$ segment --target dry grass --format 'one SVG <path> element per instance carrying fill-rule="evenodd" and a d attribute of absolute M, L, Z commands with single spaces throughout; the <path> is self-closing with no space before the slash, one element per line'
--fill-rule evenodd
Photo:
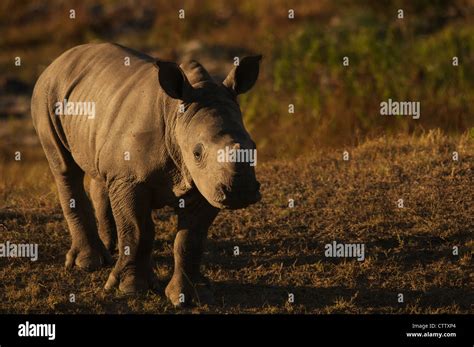
<path fill-rule="evenodd" d="M 420 138 L 381 138 L 348 150 L 351 157 L 349 161 L 342 161 L 342 150 L 321 151 L 297 160 L 264 163 L 257 168 L 263 191 L 263 201 L 252 208 L 235 212 L 223 211 L 212 227 L 206 257 L 205 272 L 214 283 L 217 305 L 210 307 L 193 308 L 190 312 L 213 313 L 474 313 L 473 268 L 472 262 L 474 219 L 474 143 L 468 136 L 450 139 L 438 132 L 432 132 Z M 39 146 L 15 143 L 15 139 L 27 138 L 32 128 L 13 122 L 2 126 L 0 168 L 0 233 L 2 241 L 39 243 L 40 258 L 37 262 L 21 259 L 0 259 L 0 313 L 173 313 L 177 311 L 166 302 L 162 293 L 151 293 L 135 297 L 122 296 L 118 293 L 105 293 L 102 289 L 110 269 L 89 273 L 78 271 L 66 272 L 63 267 L 64 256 L 69 246 L 69 236 L 57 200 L 52 178 Z M 168 209 L 155 213 L 156 235 L 154 256 L 157 273 L 165 285 L 172 271 L 172 245 L 176 220 Z M 366 247 L 366 259 L 362 263 L 352 259 L 329 259 L 324 256 L 324 245 L 334 240 L 341 242 L 363 242 Z M 12 162 L 12 152 L 22 150 L 22 162 Z M 7 141 L 8 129 L 15 129 L 17 136 Z M 398 209 L 396 203 L 399 198 L 404 198 L 405 209 Z M 295 304 L 287 303 L 288 293 L 295 294 Z M 397 293 L 404 293 L 405 303 L 397 303 Z M 452 151 L 459 151 L 459 161 L 452 161 Z M 454 256 L 451 249 L 459 245 L 460 255 Z M 70 293 L 76 294 L 76 303 L 68 302 Z M 240 248 L 240 256 L 233 256 L 234 245 Z M 295 199 L 295 208 L 288 208 L 289 198 Z"/>

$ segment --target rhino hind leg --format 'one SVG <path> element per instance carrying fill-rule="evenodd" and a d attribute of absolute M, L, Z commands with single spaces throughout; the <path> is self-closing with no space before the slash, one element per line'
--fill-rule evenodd
<path fill-rule="evenodd" d="M 158 285 L 158 281 L 154 271 L 154 266 L 152 256 L 154 233 L 154 226 L 151 216 L 151 193 L 143 184 L 136 184 L 119 180 L 114 180 L 108 188 L 113 214 L 117 228 L 118 244 L 119 257 L 105 285 L 105 290 L 110 290 L 116 287 L 124 294 L 130 294 L 140 292 L 144 292 L 150 289 L 157 289 Z"/>
<path fill-rule="evenodd" d="M 75 266 L 88 271 L 93 271 L 112 263 L 112 259 L 109 253 L 98 236 L 97 230 L 94 221 L 94 216 L 91 203 L 87 196 L 83 187 L 83 173 L 79 172 L 65 176 L 55 176 L 62 208 L 69 228 L 72 240 L 72 245 L 66 256 L 66 260 L 65 265 L 68 270 Z"/>
<path fill-rule="evenodd" d="M 166 295 L 173 305 L 178 307 L 187 306 L 193 304 L 212 304 L 214 301 L 209 281 L 201 274 L 201 263 L 207 237 L 207 233 L 210 226 L 218 213 L 218 210 L 210 205 L 201 197 L 186 204 L 184 209 L 178 209 L 178 232 L 174 244 L 174 272 L 170 281 L 165 290 Z"/>
<path fill-rule="evenodd" d="M 71 237 L 72 242 L 71 247 L 66 256 L 65 267 L 69 269 L 75 266 L 82 269 L 90 271 L 95 270 L 104 265 L 110 264 L 112 259 L 99 238 L 94 220 L 94 216 L 91 203 L 86 194 L 83 183 L 84 172 L 77 165 L 68 151 L 62 145 L 54 132 L 49 128 L 44 129 L 38 126 L 38 133 L 56 183 L 60 202 L 68 227 Z"/>
<path fill-rule="evenodd" d="M 65 264 L 68 269 L 74 266 L 88 270 L 93 270 L 112 261 L 111 258 L 99 238 L 95 224 L 91 203 L 86 194 L 83 183 L 84 173 L 74 160 L 71 154 L 62 142 L 52 121 L 54 115 L 50 115 L 47 101 L 47 86 L 38 81 L 32 97 L 31 111 L 33 122 L 56 183 L 60 202 L 72 240 L 71 247 L 66 256 Z"/>
<path fill-rule="evenodd" d="M 104 183 L 96 179 L 91 179 L 90 184 L 90 193 L 94 208 L 97 221 L 99 236 L 108 251 L 112 253 L 116 250 L 117 238 L 116 226 L 113 215 L 109 197 L 107 189 Z"/>

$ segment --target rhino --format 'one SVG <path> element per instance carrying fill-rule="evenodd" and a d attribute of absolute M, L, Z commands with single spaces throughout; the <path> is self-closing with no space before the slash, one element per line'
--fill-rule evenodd
<path fill-rule="evenodd" d="M 191 59 L 181 64 L 160 60 L 118 44 L 103 43 L 79 45 L 65 52 L 46 68 L 35 84 L 31 104 L 32 119 L 55 181 L 61 206 L 71 237 L 71 246 L 66 255 L 66 269 L 77 268 L 92 271 L 104 266 L 113 265 L 111 254 L 118 249 L 118 257 L 105 284 L 106 291 L 117 287 L 122 293 L 134 293 L 158 288 L 152 258 L 154 227 L 151 211 L 171 205 L 177 215 L 177 232 L 174 242 L 174 272 L 165 290 L 166 297 L 177 307 L 204 301 L 213 302 L 209 280 L 201 274 L 201 262 L 208 230 L 221 209 L 240 209 L 256 203 L 261 199 L 259 183 L 256 178 L 254 165 L 236 160 L 217 160 L 217 153 L 223 149 L 256 151 L 256 146 L 244 125 L 237 96 L 250 90 L 258 79 L 261 55 L 243 57 L 222 82 L 216 82 L 201 64 Z M 84 183 L 85 173 L 91 178 L 88 195 Z M 84 103 L 90 103 L 95 107 L 85 107 Z M 84 115 L 83 110 L 95 111 Z"/>

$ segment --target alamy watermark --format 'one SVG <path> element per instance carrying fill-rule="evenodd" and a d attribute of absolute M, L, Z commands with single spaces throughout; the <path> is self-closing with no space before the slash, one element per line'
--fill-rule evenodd
<path fill-rule="evenodd" d="M 256 166 L 257 162 L 257 149 L 243 149 L 226 146 L 224 149 L 219 149 L 217 153 L 217 160 L 221 163 L 226 162 L 249 163 L 250 166 Z"/>
<path fill-rule="evenodd" d="M 85 101 L 81 101 L 75 102 L 64 99 L 61 103 L 61 101 L 56 102 L 54 106 L 55 107 L 54 111 L 56 115 L 59 115 L 87 116 L 88 119 L 95 119 L 95 102 Z"/>
<path fill-rule="evenodd" d="M 362 243 L 348 243 L 346 244 L 342 243 L 338 243 L 334 241 L 325 245 L 325 257 L 355 258 L 359 261 L 365 261 L 365 245 Z"/>
<path fill-rule="evenodd" d="M 18 337 L 47 337 L 50 341 L 55 339 L 56 334 L 55 333 L 56 329 L 54 328 L 56 327 L 54 323 L 50 324 L 43 324 L 31 323 L 27 321 L 23 324 L 19 324 L 18 329 Z"/>
<path fill-rule="evenodd" d="M 38 244 L 19 244 L 11 243 L 8 241 L 4 243 L 0 243 L 0 257 L 15 258 L 17 257 L 22 258 L 30 258 L 31 261 L 38 261 Z"/>
<path fill-rule="evenodd" d="M 420 102 L 414 101 L 393 101 L 389 98 L 388 100 L 380 103 L 380 115 L 395 115 L 412 116 L 413 119 L 419 119 L 421 114 Z"/>

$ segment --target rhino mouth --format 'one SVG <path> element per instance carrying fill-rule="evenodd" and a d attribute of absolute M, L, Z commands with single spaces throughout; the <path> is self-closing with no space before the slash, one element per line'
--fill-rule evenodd
<path fill-rule="evenodd" d="M 260 201 L 261 199 L 261 195 L 259 189 L 261 185 L 257 183 L 257 185 L 250 189 L 228 190 L 224 189 L 220 199 L 216 201 L 220 208 L 225 209 L 239 209 L 247 207 Z"/>

